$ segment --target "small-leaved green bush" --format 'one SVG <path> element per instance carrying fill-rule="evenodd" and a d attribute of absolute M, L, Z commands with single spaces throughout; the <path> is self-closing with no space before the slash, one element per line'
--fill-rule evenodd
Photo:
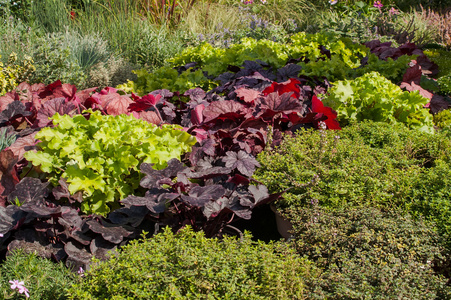
<path fill-rule="evenodd" d="M 351 209 L 334 211 L 321 208 L 314 205 L 309 208 L 290 208 L 287 213 L 293 225 L 294 238 L 298 253 L 304 255 L 322 269 L 322 274 L 309 284 L 309 299 L 451 299 L 451 287 L 446 284 L 448 280 L 434 271 L 443 272 L 449 259 L 444 248 L 440 244 L 440 237 L 426 222 L 413 220 L 410 216 L 392 212 L 382 211 L 375 208 Z"/>
<path fill-rule="evenodd" d="M 111 259 L 103 262 L 95 261 L 81 282 L 73 285 L 68 292 L 69 299 L 302 299 L 306 298 L 304 279 L 316 276 L 316 271 L 309 261 L 299 257 L 288 244 L 253 242 L 247 232 L 241 240 L 226 236 L 221 240 L 214 238 L 205 238 L 203 232 L 193 232 L 189 226 L 174 234 L 169 228 L 147 240 L 136 240 L 121 249 L 118 255 L 113 255 Z"/>
<path fill-rule="evenodd" d="M 451 111 L 448 109 L 444 110 L 443 110 L 434 115 L 434 124 L 441 129 L 450 125 L 451 125 Z"/>
<path fill-rule="evenodd" d="M 35 137 L 39 141 L 38 146 L 40 150 L 36 152 L 28 151 L 23 155 L 35 166 L 39 166 L 40 170 L 45 172 L 50 182 L 56 186 L 59 180 L 63 179 L 67 182 L 69 191 L 72 195 L 78 192 L 82 192 L 83 198 L 81 209 L 83 213 L 105 215 L 111 210 L 119 207 L 118 201 L 133 193 L 139 186 L 140 180 L 143 176 L 139 171 L 139 167 L 144 162 L 153 164 L 154 169 L 163 169 L 171 158 L 179 158 L 183 154 L 190 151 L 196 141 L 194 137 L 182 130 L 181 126 L 164 124 L 160 127 L 131 116 L 121 115 L 117 116 L 107 115 L 102 115 L 100 111 L 91 112 L 88 120 L 82 115 L 77 115 L 73 117 L 66 115 L 61 116 L 57 113 L 51 118 L 55 127 L 47 127 L 40 130 Z"/>
<path fill-rule="evenodd" d="M 17 280 L 24 282 L 24 286 L 28 291 L 30 299 L 40 299 L 44 300 L 53 299 L 66 299 L 65 290 L 71 286 L 77 279 L 75 275 L 62 263 L 57 264 L 34 253 L 27 253 L 22 250 L 15 250 L 0 264 L 0 299 L 25 299 L 25 295 L 19 293 L 17 289 L 11 289 L 9 281 Z"/>
<path fill-rule="evenodd" d="M 272 150 L 266 150 L 257 157 L 261 166 L 254 174 L 254 178 L 266 185 L 271 193 L 289 189 L 277 203 L 281 207 L 306 207 L 313 201 L 318 201 L 320 206 L 337 209 L 345 209 L 349 207 L 367 207 L 396 208 L 408 212 L 417 217 L 422 216 L 435 222 L 441 234 L 451 237 L 451 180 L 449 176 L 451 169 L 451 138 L 444 132 L 433 134 L 409 129 L 401 124 L 391 124 L 366 121 L 345 127 L 340 131 L 328 131 L 300 130 L 295 137 L 285 139 L 280 146 Z"/>

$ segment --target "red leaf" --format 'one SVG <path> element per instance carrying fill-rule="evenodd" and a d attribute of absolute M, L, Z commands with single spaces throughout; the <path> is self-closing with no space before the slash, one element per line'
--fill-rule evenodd
<path fill-rule="evenodd" d="M 248 89 L 243 87 L 243 88 L 236 89 L 235 92 L 239 98 L 247 103 L 251 103 L 261 95 L 261 94 L 259 91 L 251 89 Z"/>
<path fill-rule="evenodd" d="M 193 125 L 198 125 L 202 124 L 204 117 L 203 119 L 203 114 L 202 114 L 205 108 L 205 105 L 201 104 L 199 105 L 197 105 L 191 112 L 191 121 Z"/>
<path fill-rule="evenodd" d="M 106 95 L 103 95 L 100 97 L 101 105 L 103 109 L 106 113 L 110 115 L 114 115 L 127 114 L 129 105 L 134 102 L 128 96 L 117 94 L 119 93 L 110 93 Z"/>
<path fill-rule="evenodd" d="M 245 111 L 245 106 L 233 100 L 221 100 L 219 101 L 215 101 L 205 108 L 203 112 L 204 118 L 205 116 L 204 123 L 208 122 L 220 116 L 228 113 L 230 117 L 239 116 L 238 112 Z"/>
<path fill-rule="evenodd" d="M 298 85 L 298 84 L 302 83 L 298 80 L 292 78 L 287 81 L 281 83 L 273 82 L 273 84 L 265 89 L 262 93 L 265 95 L 267 95 L 271 93 L 276 92 L 280 95 L 286 93 L 290 92 L 294 93 L 290 97 L 299 98 L 300 96 L 300 89 Z"/>
<path fill-rule="evenodd" d="M 134 111 L 139 112 L 147 109 L 151 107 L 156 105 L 162 97 L 161 95 L 154 96 L 154 95 L 149 94 L 140 98 L 133 94 L 132 93 L 132 97 L 135 102 L 130 104 L 128 108 L 130 112 L 131 111 Z"/>
<path fill-rule="evenodd" d="M 138 113 L 137 112 L 139 120 L 140 119 L 142 119 L 150 123 L 158 125 L 161 123 L 161 120 L 157 113 L 156 113 L 153 111 L 142 111 Z M 136 117 L 135 112 L 135 113 L 132 114 Z"/>
<path fill-rule="evenodd" d="M 37 142 L 34 138 L 37 132 L 35 132 L 31 134 L 23 137 L 18 138 L 11 146 L 6 149 L 8 149 L 12 151 L 14 155 L 18 158 L 18 162 L 19 161 L 23 159 L 23 155 L 26 151 L 30 150 L 29 147 L 31 147 L 35 146 Z"/>
<path fill-rule="evenodd" d="M 14 192 L 15 187 L 19 182 L 17 171 L 14 167 L 18 160 L 17 158 L 11 150 L 4 150 L 0 152 L 0 195 L 5 196 L 9 195 L 13 190 Z"/>
<path fill-rule="evenodd" d="M 333 110 L 333 109 L 329 107 L 325 107 L 321 100 L 318 99 L 316 95 L 315 94 L 312 98 L 312 111 L 327 116 L 327 118 L 324 122 L 326 123 L 328 129 L 340 130 L 341 128 L 339 124 L 336 120 L 337 116 L 337 112 Z M 315 122 L 315 125 L 318 129 L 319 122 Z"/>

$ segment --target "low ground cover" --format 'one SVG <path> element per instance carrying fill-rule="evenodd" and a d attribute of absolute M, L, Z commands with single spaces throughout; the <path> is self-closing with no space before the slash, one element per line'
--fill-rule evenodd
<path fill-rule="evenodd" d="M 0 99 L 0 285 L 5 299 L 29 297 L 47 299 L 51 287 L 53 299 L 138 298 L 216 298 L 348 299 L 400 297 L 420 299 L 450 299 L 450 195 L 449 191 L 450 97 L 448 79 L 449 21 L 446 1 L 418 1 L 413 7 L 404 3 L 340 1 L 186 1 L 45 1 L 0 2 L 0 34 L 6 42 L 0 48 L 4 65 L 0 67 L 1 94 Z M 240 235 L 240 220 L 253 223 L 253 212 L 265 207 L 274 202 L 294 226 L 292 241 L 274 243 L 252 242 L 249 234 Z M 233 18 L 224 19 L 223 10 L 233 13 Z"/>

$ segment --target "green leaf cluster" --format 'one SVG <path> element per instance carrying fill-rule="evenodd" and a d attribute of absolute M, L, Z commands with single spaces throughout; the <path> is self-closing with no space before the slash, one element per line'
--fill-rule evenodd
<path fill-rule="evenodd" d="M 446 127 L 451 125 L 451 110 L 447 109 L 439 112 L 433 116 L 434 124 L 438 127 L 442 129 Z"/>
<path fill-rule="evenodd" d="M 310 287 L 309 299 L 425 299 L 451 299 L 451 289 L 446 278 L 435 272 L 446 273 L 447 254 L 445 249 L 440 244 L 440 237 L 426 221 L 414 220 L 411 216 L 391 211 L 385 211 L 374 208 L 366 208 L 339 210 L 328 210 L 312 205 L 307 208 L 293 208 L 287 211 L 287 215 L 294 227 L 294 240 L 298 252 L 314 262 L 323 271 Z"/>
<path fill-rule="evenodd" d="M 29 77 L 35 70 L 31 57 L 25 57 L 21 65 L 17 63 L 17 56 L 15 53 L 11 53 L 8 60 L 7 64 L 5 65 L 0 61 L 0 96 L 1 96 L 10 91 L 11 91 L 20 83 L 27 80 Z"/>
<path fill-rule="evenodd" d="M 101 115 L 100 111 L 91 112 L 88 120 L 82 114 L 71 117 L 67 115 L 60 116 L 57 112 L 52 118 L 55 128 L 43 128 L 36 136 L 40 150 L 36 152 L 29 151 L 24 154 L 25 158 L 46 173 L 50 181 L 56 186 L 61 177 L 68 183 L 68 190 L 72 195 L 78 192 L 83 193 L 83 201 L 81 207 L 83 213 L 105 215 L 111 210 L 119 206 L 118 201 L 131 194 L 139 185 L 142 174 L 138 171 L 141 163 L 152 163 L 156 169 L 161 169 L 167 166 L 167 162 L 173 158 L 179 158 L 184 153 L 189 152 L 196 141 L 194 137 L 183 131 L 179 125 L 164 125 L 159 127 L 128 115 L 113 116 L 107 115 Z"/>
<path fill-rule="evenodd" d="M 226 236 L 222 240 L 205 238 L 204 232 L 193 232 L 188 225 L 175 234 L 169 228 L 147 240 L 135 240 L 121 249 L 119 254 L 104 262 L 95 261 L 81 282 L 73 285 L 68 292 L 68 299 L 305 299 L 304 279 L 314 277 L 316 272 L 309 261 L 299 257 L 289 245 L 280 242 L 276 243 L 253 242 L 250 236 L 247 232 L 241 240 Z"/>
<path fill-rule="evenodd" d="M 303 68 L 300 73 L 301 75 L 325 77 L 330 81 L 343 80 L 357 77 L 371 71 L 377 71 L 394 82 L 399 81 L 407 68 L 412 56 L 403 56 L 396 60 L 389 59 L 380 61 L 377 56 L 370 53 L 368 47 L 353 42 L 348 38 L 340 38 L 329 33 L 308 34 L 303 31 L 292 36 L 287 44 L 265 40 L 257 40 L 250 38 L 243 38 L 240 43 L 234 44 L 227 48 L 215 47 L 206 42 L 198 46 L 186 48 L 180 55 L 168 60 L 170 67 L 176 67 L 183 66 L 189 63 L 196 62 L 196 72 L 190 69 L 179 74 L 168 67 L 161 68 L 152 73 L 143 70 L 137 71 L 138 80 L 118 87 L 127 91 L 144 94 L 157 89 L 166 88 L 170 90 L 183 92 L 192 87 L 213 87 L 218 84 L 206 78 L 214 78 L 227 71 L 229 65 L 240 66 L 247 60 L 254 61 L 259 60 L 267 63 L 274 71 L 284 66 L 291 59 L 304 59 L 299 63 Z M 320 49 L 322 45 L 330 53 L 330 57 Z M 368 57 L 368 62 L 362 66 L 361 62 L 363 57 Z"/>
<path fill-rule="evenodd" d="M 346 209 L 352 207 L 378 207 L 386 209 L 401 209 L 417 217 L 422 216 L 436 223 L 440 233 L 449 238 L 451 234 L 451 180 L 449 176 L 451 169 L 451 138 L 445 131 L 432 134 L 410 129 L 401 124 L 391 124 L 367 121 L 346 126 L 340 131 L 326 131 L 302 130 L 293 138 L 286 137 L 281 146 L 273 150 L 266 150 L 257 157 L 261 166 L 254 174 L 254 178 L 266 185 L 271 193 L 279 192 L 289 189 L 278 203 L 279 207 L 309 207 L 311 202 L 318 202 L 320 206 L 336 209 Z"/>
<path fill-rule="evenodd" d="M 372 120 L 378 122 L 396 123 L 400 122 L 405 124 L 409 127 L 429 132 L 433 131 L 432 117 L 427 109 L 423 107 L 429 100 L 421 95 L 416 91 L 412 92 L 402 91 L 400 87 L 394 84 L 387 79 L 376 72 L 371 72 L 352 80 L 336 81 L 323 100 L 324 105 L 329 106 L 337 111 L 340 124 L 345 125 L 353 121 Z"/>

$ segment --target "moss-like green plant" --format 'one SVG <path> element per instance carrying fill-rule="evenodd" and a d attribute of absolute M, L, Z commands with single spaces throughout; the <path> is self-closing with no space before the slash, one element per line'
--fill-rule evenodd
<path fill-rule="evenodd" d="M 68 270 L 62 263 L 56 264 L 47 259 L 40 257 L 33 253 L 26 253 L 20 249 L 12 252 L 0 266 L 0 299 L 25 299 L 24 293 L 20 294 L 17 289 L 11 289 L 11 283 L 8 282 L 13 280 L 23 281 L 23 285 L 28 291 L 30 299 L 40 299 L 44 300 L 53 299 L 65 299 L 65 289 L 69 288 L 72 283 L 77 280 L 77 275 Z"/>
<path fill-rule="evenodd" d="M 309 261 L 298 257 L 288 245 L 281 243 L 266 244 L 262 242 L 254 243 L 248 233 L 240 240 L 226 236 L 223 240 L 205 238 L 203 232 L 193 232 L 188 226 L 174 235 L 169 228 L 148 240 L 134 242 L 122 248 L 119 254 L 104 262 L 96 261 L 86 273 L 81 282 L 73 285 L 68 292 L 69 299 L 305 299 L 304 279 L 317 276 Z"/>
<path fill-rule="evenodd" d="M 323 271 L 320 277 L 310 284 L 309 299 L 451 299 L 451 287 L 446 285 L 447 279 L 437 274 L 436 270 L 446 273 L 446 251 L 440 244 L 440 237 L 429 225 L 422 221 L 415 221 L 412 217 L 394 212 L 384 212 L 374 208 L 352 209 L 333 211 L 310 205 L 310 208 L 292 208 L 287 212 L 294 228 L 294 239 L 299 253 L 314 261 Z"/>
<path fill-rule="evenodd" d="M 278 192 L 289 189 L 278 203 L 280 207 L 307 207 L 313 201 L 318 201 L 320 206 L 338 209 L 344 209 L 350 207 L 374 207 L 395 208 L 407 211 L 416 216 L 423 216 L 436 222 L 440 232 L 446 236 L 451 236 L 451 204 L 450 200 L 451 180 L 447 172 L 451 172 L 451 139 L 444 133 L 430 134 L 408 129 L 401 124 L 395 125 L 371 122 L 362 122 L 343 128 L 342 132 L 302 130 L 294 138 L 286 138 L 279 148 L 262 152 L 258 157 L 261 166 L 254 174 L 255 179 L 265 184 L 271 193 Z"/>
<path fill-rule="evenodd" d="M 449 126 L 451 123 L 451 112 L 448 108 L 447 110 L 443 110 L 434 115 L 434 123 L 437 127 L 442 128 Z"/>

